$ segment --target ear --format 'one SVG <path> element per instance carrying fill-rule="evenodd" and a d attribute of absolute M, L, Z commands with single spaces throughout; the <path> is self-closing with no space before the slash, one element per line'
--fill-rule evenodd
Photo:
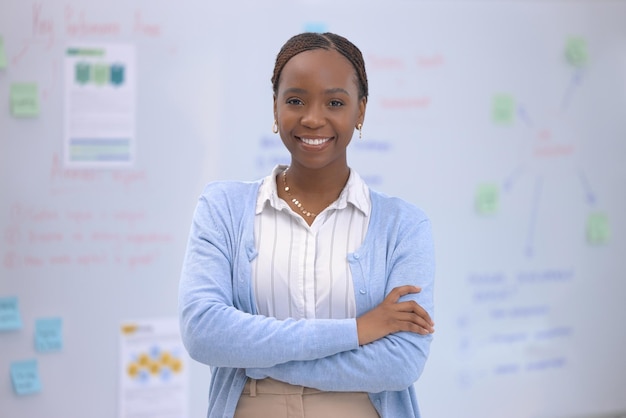
<path fill-rule="evenodd" d="M 275 95 L 273 95 L 273 111 L 274 119 L 278 120 L 277 113 L 277 99 Z"/>
<path fill-rule="evenodd" d="M 364 122 L 365 114 L 367 103 L 367 97 L 362 97 L 359 103 L 358 109 L 358 113 L 357 126 L 359 123 L 363 124 Z"/>

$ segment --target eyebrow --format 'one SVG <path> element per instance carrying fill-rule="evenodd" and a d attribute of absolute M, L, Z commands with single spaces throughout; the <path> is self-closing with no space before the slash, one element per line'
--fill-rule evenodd
<path fill-rule="evenodd" d="M 298 88 L 297 87 L 293 87 L 285 90 L 283 94 L 305 94 L 308 92 L 304 89 Z M 348 91 L 342 88 L 331 88 L 325 90 L 326 95 L 327 94 L 333 94 L 342 93 L 349 96 L 350 95 Z"/>

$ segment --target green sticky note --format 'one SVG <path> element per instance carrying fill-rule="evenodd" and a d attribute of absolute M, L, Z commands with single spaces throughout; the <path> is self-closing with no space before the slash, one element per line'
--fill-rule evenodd
<path fill-rule="evenodd" d="M 62 328 L 62 319 L 57 317 L 53 318 L 45 318 L 37 319 L 35 325 L 35 347 L 37 351 L 42 352 L 60 351 L 63 345 Z"/>
<path fill-rule="evenodd" d="M 495 123 L 500 124 L 509 124 L 514 122 L 515 116 L 515 102 L 512 96 L 505 94 L 497 94 L 493 97 L 492 104 L 492 119 Z"/>
<path fill-rule="evenodd" d="M 10 98 L 12 114 L 18 117 L 34 117 L 39 115 L 39 100 L 37 84 L 33 83 L 12 83 L 10 90 Z"/>
<path fill-rule="evenodd" d="M 2 297 L 0 300 L 0 331 L 7 331 L 18 330 L 22 328 L 22 322 L 20 313 L 18 305 L 18 301 L 17 297 Z"/>
<path fill-rule="evenodd" d="M 498 209 L 499 199 L 499 191 L 497 186 L 493 184 L 482 184 L 478 186 L 475 197 L 475 208 L 477 213 L 481 215 L 490 215 L 496 213 Z"/>
<path fill-rule="evenodd" d="M 37 360 L 33 359 L 31 360 L 13 362 L 10 367 L 11 378 L 14 390 L 19 395 L 26 395 L 36 393 L 41 391 L 41 381 L 40 383 Z"/>
<path fill-rule="evenodd" d="M 565 51 L 565 55 L 568 62 L 575 67 L 579 67 L 583 66 L 587 63 L 588 57 L 586 41 L 581 38 L 573 37 L 567 40 Z"/>
<path fill-rule="evenodd" d="M 602 213 L 593 213 L 589 215 L 587 223 L 587 240 L 590 244 L 594 245 L 598 245 L 607 243 L 609 239 L 610 235 L 610 231 L 608 219 L 606 215 Z"/>
<path fill-rule="evenodd" d="M 7 67 L 7 63 L 6 52 L 4 45 L 4 41 L 2 37 L 0 37 L 0 69 L 4 69 Z"/>

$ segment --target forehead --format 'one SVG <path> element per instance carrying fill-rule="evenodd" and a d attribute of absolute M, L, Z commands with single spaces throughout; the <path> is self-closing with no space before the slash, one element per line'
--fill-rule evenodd
<path fill-rule="evenodd" d="M 304 84 L 311 83 L 319 84 L 324 88 L 342 88 L 346 89 L 357 88 L 356 81 L 356 72 L 350 61 L 340 53 L 335 50 L 317 49 L 302 52 L 291 58 L 284 66 L 280 77 L 279 90 L 282 88 L 288 88 Z"/>

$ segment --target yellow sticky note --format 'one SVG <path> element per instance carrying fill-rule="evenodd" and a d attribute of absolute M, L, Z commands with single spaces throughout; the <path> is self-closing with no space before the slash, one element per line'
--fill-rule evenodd
<path fill-rule="evenodd" d="M 494 184 L 482 184 L 478 186 L 475 197 L 475 204 L 476 212 L 481 215 L 490 215 L 495 213 L 498 211 L 499 195 L 498 187 Z"/>
<path fill-rule="evenodd" d="M 2 37 L 0 37 L 0 69 L 4 69 L 8 66 L 7 65 L 6 53 L 4 45 L 4 41 Z"/>
<path fill-rule="evenodd" d="M 37 84 L 35 83 L 12 83 L 10 91 L 11 110 L 13 115 L 19 117 L 34 117 L 39 115 L 39 100 Z"/>

